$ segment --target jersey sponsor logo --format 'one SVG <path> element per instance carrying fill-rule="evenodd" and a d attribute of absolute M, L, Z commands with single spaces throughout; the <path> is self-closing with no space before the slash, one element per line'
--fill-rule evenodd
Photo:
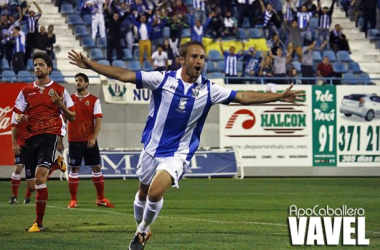
<path fill-rule="evenodd" d="M 246 109 L 243 109 L 236 111 L 230 118 L 227 123 L 225 128 L 228 129 L 232 129 L 237 120 L 238 120 L 238 124 L 241 124 L 241 127 L 245 129 L 249 129 L 253 127 L 255 123 L 256 119 L 255 116 L 250 110 Z"/>
<path fill-rule="evenodd" d="M 181 113 L 185 113 L 186 112 L 185 109 L 187 102 L 187 98 L 180 98 L 180 101 L 176 110 Z"/>

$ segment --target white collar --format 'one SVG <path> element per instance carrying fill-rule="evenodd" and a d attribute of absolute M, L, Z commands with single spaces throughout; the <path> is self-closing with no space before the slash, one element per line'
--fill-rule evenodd
<path fill-rule="evenodd" d="M 50 82 L 41 87 L 39 85 L 38 87 L 37 81 L 33 82 L 33 86 L 41 89 L 42 88 L 46 88 L 52 85 L 53 84 L 53 80 L 50 80 Z"/>
<path fill-rule="evenodd" d="M 89 93 L 88 93 L 84 96 L 78 95 L 78 93 L 75 93 L 75 97 L 76 96 L 80 98 L 85 98 L 89 96 L 91 94 Z"/>
<path fill-rule="evenodd" d="M 181 76 L 182 72 L 182 66 L 181 68 L 177 70 L 176 75 L 176 79 L 179 79 L 183 81 L 184 82 L 185 82 L 182 78 Z M 195 83 L 198 85 L 200 85 L 202 82 L 202 76 L 200 75 L 196 80 L 194 83 Z M 189 83 L 189 84 L 193 84 L 193 83 Z"/>

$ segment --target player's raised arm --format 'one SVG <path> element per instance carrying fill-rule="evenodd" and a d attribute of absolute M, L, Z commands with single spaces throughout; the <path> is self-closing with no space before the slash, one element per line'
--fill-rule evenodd
<path fill-rule="evenodd" d="M 74 50 L 71 50 L 68 54 L 68 58 L 70 59 L 70 63 L 84 69 L 89 69 L 94 71 L 98 73 L 111 78 L 116 79 L 123 82 L 127 82 L 136 83 L 136 73 L 127 69 L 122 68 L 118 67 L 102 65 L 89 59 L 81 53 Z"/>
<path fill-rule="evenodd" d="M 263 103 L 279 101 L 292 103 L 297 105 L 296 101 L 300 102 L 304 101 L 303 97 L 305 96 L 305 92 L 303 90 L 299 90 L 293 91 L 291 90 L 294 84 L 291 84 L 284 92 L 280 93 L 267 93 L 251 91 L 242 92 L 238 92 L 235 97 L 234 102 L 236 102 L 245 105 L 260 103 Z"/>

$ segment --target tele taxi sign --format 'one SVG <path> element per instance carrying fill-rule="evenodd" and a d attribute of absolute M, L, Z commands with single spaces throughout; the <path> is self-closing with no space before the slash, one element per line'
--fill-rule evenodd
<path fill-rule="evenodd" d="M 328 206 L 324 207 L 315 206 L 310 208 L 299 208 L 295 205 L 291 205 L 289 209 L 288 226 L 289 226 L 291 242 L 292 245 L 319 245 L 334 246 L 339 245 L 346 246 L 361 245 L 361 246 L 370 244 L 370 240 L 365 235 L 365 212 L 363 208 L 350 208 L 345 205 L 338 208 L 332 208 Z"/>

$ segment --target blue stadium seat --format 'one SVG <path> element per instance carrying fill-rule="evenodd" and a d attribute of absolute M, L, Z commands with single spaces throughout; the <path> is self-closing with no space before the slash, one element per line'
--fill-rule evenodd
<path fill-rule="evenodd" d="M 320 51 L 313 51 L 313 61 L 314 63 L 318 63 L 322 62 L 323 59 L 322 58 Z"/>
<path fill-rule="evenodd" d="M 238 68 L 238 72 L 243 72 L 243 62 L 242 61 L 238 61 L 238 66 L 237 64 Z"/>
<path fill-rule="evenodd" d="M 138 71 L 142 70 L 141 67 L 140 62 L 136 60 L 131 60 L 133 61 L 129 61 L 128 64 L 127 68 L 132 71 Z"/>
<path fill-rule="evenodd" d="M 241 28 L 238 29 L 239 39 L 247 39 L 248 38 L 246 34 L 245 29 Z"/>
<path fill-rule="evenodd" d="M 63 83 L 65 82 L 64 77 L 60 71 L 54 71 L 54 69 L 51 73 L 50 78 L 55 81 L 59 83 Z"/>
<path fill-rule="evenodd" d="M 368 74 L 366 73 L 362 73 L 358 75 L 359 82 L 366 85 L 373 85 L 373 83 L 370 78 Z"/>
<path fill-rule="evenodd" d="M 213 73 L 208 73 L 208 77 L 209 79 L 224 78 L 225 76 L 223 73 L 219 72 L 211 72 Z"/>
<path fill-rule="evenodd" d="M 75 27 L 74 32 L 75 35 L 81 37 L 85 37 L 89 36 L 89 34 L 87 30 L 86 26 L 82 25 L 79 25 Z"/>
<path fill-rule="evenodd" d="M 214 62 L 212 61 L 208 61 L 207 64 L 207 73 L 217 72 L 218 70 L 218 68 L 216 67 Z"/>
<path fill-rule="evenodd" d="M 348 51 L 338 51 L 337 54 L 337 58 L 339 61 L 347 63 L 352 61 L 350 57 L 350 55 Z"/>
<path fill-rule="evenodd" d="M 225 61 L 218 61 L 217 63 L 217 67 L 219 72 L 223 72 L 224 74 L 225 70 Z"/>
<path fill-rule="evenodd" d="M 296 69 L 297 73 L 301 73 L 301 63 L 297 61 L 292 61 L 291 63 L 294 68 Z"/>
<path fill-rule="evenodd" d="M 353 62 L 353 61 L 349 63 L 348 66 L 348 70 L 352 73 L 357 74 L 362 72 L 362 71 L 359 64 L 355 62 Z"/>
<path fill-rule="evenodd" d="M 244 17 L 243 21 L 242 28 L 250 28 L 250 26 L 249 19 L 246 17 Z"/>
<path fill-rule="evenodd" d="M 343 84 L 354 85 L 359 84 L 359 80 L 354 74 L 350 73 L 345 73 L 347 74 L 344 74 L 342 78 L 342 82 Z"/>
<path fill-rule="evenodd" d="M 251 38 L 255 39 L 259 38 L 263 38 L 263 36 L 264 38 L 263 33 L 261 29 L 253 28 L 249 28 L 248 31 L 248 37 Z"/>
<path fill-rule="evenodd" d="M 149 71 L 147 72 L 151 71 L 154 71 L 154 69 L 152 65 L 151 65 L 149 61 L 144 61 L 143 64 L 143 70 L 145 71 Z"/>
<path fill-rule="evenodd" d="M 342 62 L 336 62 L 331 66 L 333 66 L 333 70 L 334 72 L 344 74 L 342 73 L 347 73 L 348 71 L 345 66 Z"/>
<path fill-rule="evenodd" d="M 126 68 L 126 66 L 124 62 L 125 61 L 119 60 L 115 60 L 112 62 L 112 66 L 124 68 Z"/>
<path fill-rule="evenodd" d="M 165 38 L 169 38 L 170 36 L 170 27 L 165 26 L 163 29 L 163 37 Z"/>
<path fill-rule="evenodd" d="M 128 60 L 132 60 L 134 59 L 132 54 L 132 50 L 130 49 L 123 49 L 123 55 L 122 59 L 125 60 L 130 61 Z"/>
<path fill-rule="evenodd" d="M 191 36 L 190 29 L 188 28 L 184 29 L 183 29 L 181 33 L 182 34 L 182 38 L 192 37 Z"/>
<path fill-rule="evenodd" d="M 101 48 L 102 49 L 106 49 L 107 47 L 107 38 L 105 38 L 99 37 L 97 40 L 97 47 Z"/>
<path fill-rule="evenodd" d="M 134 59 L 139 60 L 139 49 L 135 49 L 134 52 Z M 147 52 L 145 52 L 144 55 L 144 60 L 148 59 L 147 58 Z"/>
<path fill-rule="evenodd" d="M 67 3 L 65 3 L 61 5 L 61 13 L 64 14 L 74 14 L 75 12 L 72 5 Z"/>
<path fill-rule="evenodd" d="M 17 78 L 15 72 L 12 70 L 4 70 L 1 75 L 2 75 L 2 81 L 5 82 L 16 82 L 17 80 Z"/>
<path fill-rule="evenodd" d="M 18 75 L 18 80 L 21 82 L 26 82 L 28 83 L 34 81 L 34 76 L 32 76 L 30 72 L 26 70 L 21 70 L 20 72 L 19 70 L 17 77 Z"/>
<path fill-rule="evenodd" d="M 101 49 L 97 48 L 94 48 L 90 50 L 90 58 L 93 60 L 100 60 L 105 59 L 105 58 Z"/>
<path fill-rule="evenodd" d="M 108 60 L 102 59 L 103 60 L 99 60 L 96 62 L 102 65 L 110 66 L 110 64 Z"/>
<path fill-rule="evenodd" d="M 323 53 L 323 57 L 327 56 L 329 59 L 330 63 L 333 63 L 337 61 L 337 59 L 334 52 L 331 50 L 325 50 Z"/>
<path fill-rule="evenodd" d="M 3 58 L 2 60 L 1 58 L 1 69 L 4 70 L 10 70 L 10 65 L 7 59 Z"/>
<path fill-rule="evenodd" d="M 83 48 L 89 49 L 94 48 L 96 47 L 95 42 L 92 38 L 93 37 L 91 37 L 87 36 L 89 37 L 84 37 L 82 40 L 82 44 Z"/>
<path fill-rule="evenodd" d="M 77 14 L 72 14 L 67 16 L 67 23 L 70 25 L 83 25 L 84 23 L 81 17 Z"/>
<path fill-rule="evenodd" d="M 26 66 L 27 70 L 32 71 L 34 71 L 34 67 L 32 59 L 28 59 L 27 64 Z"/>
<path fill-rule="evenodd" d="M 87 14 L 83 16 L 83 21 L 86 26 L 91 26 L 92 24 L 92 15 L 88 14 Z"/>
<path fill-rule="evenodd" d="M 212 61 L 219 61 L 224 60 L 219 51 L 217 50 L 210 50 L 208 54 L 208 59 Z"/>

